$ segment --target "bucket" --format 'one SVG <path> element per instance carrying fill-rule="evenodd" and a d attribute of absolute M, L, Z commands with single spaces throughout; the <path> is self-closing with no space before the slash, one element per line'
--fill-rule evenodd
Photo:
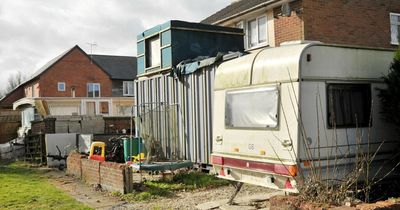
<path fill-rule="evenodd" d="M 132 150 L 131 146 L 132 148 L 131 139 L 129 138 L 125 138 L 123 139 L 124 155 L 124 160 L 126 161 L 130 161 L 132 156 Z"/>

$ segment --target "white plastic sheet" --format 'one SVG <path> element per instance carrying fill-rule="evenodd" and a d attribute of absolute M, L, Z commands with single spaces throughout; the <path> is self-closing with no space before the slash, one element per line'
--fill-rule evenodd
<path fill-rule="evenodd" d="M 277 86 L 271 86 L 267 87 L 249 89 L 230 91 L 226 93 L 226 102 L 225 123 L 226 127 L 231 128 L 275 128 L 278 124 L 278 102 L 279 94 Z"/>

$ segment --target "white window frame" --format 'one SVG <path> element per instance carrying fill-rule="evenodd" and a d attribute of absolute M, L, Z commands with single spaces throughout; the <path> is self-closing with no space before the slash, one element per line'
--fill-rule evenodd
<path fill-rule="evenodd" d="M 268 32 L 268 19 L 267 15 L 262 15 L 255 18 L 250 19 L 246 20 L 244 26 L 247 28 L 243 30 L 247 31 L 246 32 L 246 43 L 247 49 L 259 48 L 257 47 L 259 47 L 268 45 L 269 41 Z M 257 44 L 253 46 L 252 47 L 250 43 L 251 39 L 249 36 L 250 34 L 250 29 L 249 24 L 251 21 L 255 21 L 256 23 L 256 34 Z M 265 18 L 265 27 L 266 35 L 265 33 L 266 38 L 264 42 L 259 42 L 259 20 L 263 18 Z"/>
<path fill-rule="evenodd" d="M 150 69 L 158 67 L 160 67 L 162 62 L 161 59 L 161 37 L 160 35 L 156 35 L 150 38 L 145 41 L 145 58 L 146 56 L 145 65 L 146 69 Z"/>
<path fill-rule="evenodd" d="M 134 96 L 134 81 L 123 81 L 123 96 Z M 128 89 L 127 87 L 128 93 L 125 92 L 125 89 L 127 88 L 125 88 L 128 84 Z M 132 88 L 129 88 L 129 84 L 132 84 Z M 131 91 L 133 92 L 130 92 Z"/>
<path fill-rule="evenodd" d="M 65 92 L 66 90 L 66 83 L 64 82 L 58 82 L 57 84 L 57 88 L 59 92 Z M 63 85 L 64 88 L 62 89 L 60 89 L 60 85 Z"/>
<path fill-rule="evenodd" d="M 87 97 L 89 98 L 98 98 L 101 97 L 101 87 L 100 83 L 87 83 Z M 96 97 L 94 93 L 93 92 L 93 96 L 90 97 L 89 94 L 89 86 L 92 85 L 93 85 L 93 87 L 97 85 L 99 88 L 99 95 L 100 96 Z"/>
<path fill-rule="evenodd" d="M 244 37 L 243 42 L 244 40 L 244 45 L 246 49 L 248 48 L 247 43 L 246 27 L 246 22 L 245 20 L 241 20 L 241 21 L 235 23 L 235 28 L 243 29 Z"/>
<path fill-rule="evenodd" d="M 391 44 L 395 45 L 399 45 L 400 41 L 399 39 L 400 31 L 399 29 L 400 25 L 400 13 L 390 13 L 390 23 L 391 31 L 390 29 L 391 35 Z M 393 30 L 397 30 L 397 37 L 393 37 L 394 34 Z M 395 22 L 394 23 L 393 18 L 397 17 L 397 22 Z"/>

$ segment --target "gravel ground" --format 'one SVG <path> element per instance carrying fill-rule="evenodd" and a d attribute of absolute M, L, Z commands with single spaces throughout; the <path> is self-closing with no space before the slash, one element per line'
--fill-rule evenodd
<path fill-rule="evenodd" d="M 195 209 L 196 205 L 207 202 L 212 201 L 216 201 L 225 199 L 229 199 L 235 190 L 234 186 L 225 186 L 217 188 L 201 190 L 188 192 L 181 192 L 177 193 L 175 197 L 169 198 L 164 198 L 143 202 L 139 202 L 132 204 L 124 205 L 121 209 Z M 252 195 L 264 193 L 268 193 L 273 192 L 273 190 L 261 187 L 250 185 L 245 184 L 239 193 L 236 198 L 245 197 Z M 263 205 L 259 207 L 264 207 Z"/>
<path fill-rule="evenodd" d="M 112 196 L 107 192 L 97 190 L 92 186 L 86 184 L 81 181 L 65 175 L 64 172 L 56 170 L 50 170 L 46 175 L 50 182 L 60 189 L 65 191 L 77 200 L 95 209 L 139 209 L 143 210 L 154 209 L 195 209 L 198 204 L 204 203 L 212 201 L 217 201 L 225 199 L 229 199 L 235 190 L 234 186 L 224 186 L 216 188 L 191 191 L 185 191 L 177 192 L 174 196 L 169 197 L 137 202 L 133 203 L 129 203 L 122 201 L 117 198 Z M 244 184 L 236 198 L 251 196 L 251 195 L 274 192 L 275 191 L 267 188 Z M 265 207 L 266 202 L 261 202 L 259 207 Z"/>

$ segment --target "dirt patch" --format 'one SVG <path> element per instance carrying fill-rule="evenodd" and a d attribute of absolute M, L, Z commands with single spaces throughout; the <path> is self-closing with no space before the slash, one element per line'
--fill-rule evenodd
<path fill-rule="evenodd" d="M 102 190 L 98 187 L 89 185 L 79 180 L 74 178 L 75 177 L 67 176 L 63 171 L 55 170 L 50 170 L 44 174 L 53 185 L 62 190 L 66 192 L 76 199 L 76 200 L 85 204 L 92 208 L 99 209 L 111 209 L 126 204 L 126 202 L 120 200 L 114 197 L 110 196 L 108 192 Z"/>

